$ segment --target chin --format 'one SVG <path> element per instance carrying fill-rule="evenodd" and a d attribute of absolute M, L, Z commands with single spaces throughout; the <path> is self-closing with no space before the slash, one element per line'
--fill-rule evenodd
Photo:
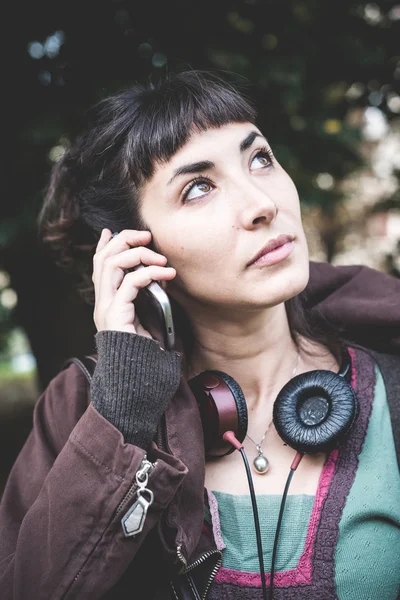
<path fill-rule="evenodd" d="M 271 305 L 276 305 L 286 301 L 298 295 L 307 287 L 310 274 L 308 256 L 306 260 L 297 260 L 291 265 L 284 269 L 272 279 L 267 279 L 258 290 L 259 298 L 263 296 L 267 303 Z"/>

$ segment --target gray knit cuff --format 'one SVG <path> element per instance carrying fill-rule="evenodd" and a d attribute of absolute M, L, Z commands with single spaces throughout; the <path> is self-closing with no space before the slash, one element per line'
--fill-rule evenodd
<path fill-rule="evenodd" d="M 94 335 L 98 354 L 98 359 L 91 383 L 91 398 L 96 410 L 121 431 L 125 441 L 147 450 L 156 432 L 157 426 L 170 400 L 178 389 L 181 373 L 181 352 L 162 350 L 158 341 L 133 333 L 109 330 L 103 330 Z"/>

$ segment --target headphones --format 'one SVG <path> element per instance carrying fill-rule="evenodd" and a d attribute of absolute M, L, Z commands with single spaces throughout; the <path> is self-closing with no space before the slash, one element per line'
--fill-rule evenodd
<path fill-rule="evenodd" d="M 315 370 L 300 374 L 292 378 L 280 391 L 273 405 L 273 422 L 277 432 L 287 445 L 303 454 L 328 452 L 341 444 L 357 419 L 359 409 L 355 394 L 350 384 L 351 374 L 351 358 L 347 348 L 343 346 L 342 353 L 343 357 L 339 372 L 335 373 L 327 370 Z M 229 441 L 223 438 L 225 431 L 232 431 L 239 442 L 243 442 L 247 433 L 248 421 L 247 407 L 244 395 L 238 383 L 226 373 L 216 370 L 209 370 L 201 373 L 187 382 L 197 401 L 202 421 L 206 458 L 224 457 L 236 450 Z"/>
<path fill-rule="evenodd" d="M 280 391 L 273 405 L 273 422 L 279 436 L 296 452 L 283 493 L 275 535 L 271 563 L 269 591 L 269 600 L 272 600 L 274 591 L 274 575 L 279 535 L 287 494 L 292 477 L 304 454 L 328 452 L 341 445 L 357 420 L 359 409 L 357 398 L 350 383 L 352 360 L 347 348 L 342 343 L 342 361 L 338 374 L 325 370 L 313 370 L 293 377 Z M 267 600 L 267 593 L 260 526 L 256 498 L 248 461 L 242 443 L 247 433 L 248 421 L 247 407 L 244 395 L 238 383 L 230 375 L 218 370 L 209 370 L 201 373 L 187 382 L 196 400 L 200 413 L 204 436 L 205 458 L 225 457 L 236 449 L 240 451 L 245 464 L 253 510 L 263 597 Z M 197 599 L 201 598 L 191 578 L 192 588 Z"/>
<path fill-rule="evenodd" d="M 341 365 L 338 374 L 325 370 L 313 370 L 293 377 L 280 391 L 273 405 L 273 422 L 278 434 L 288 446 L 297 451 L 291 466 L 283 494 L 276 528 L 271 562 L 269 592 L 268 597 L 265 574 L 260 526 L 256 498 L 251 473 L 245 451 L 242 443 L 247 433 L 248 419 L 247 407 L 244 395 L 238 383 L 230 375 L 218 370 L 209 370 L 201 373 L 187 382 L 196 400 L 200 413 L 204 436 L 205 458 L 225 457 L 236 449 L 241 452 L 245 465 L 249 485 L 253 511 L 263 596 L 264 600 L 273 600 L 275 564 L 280 530 L 289 486 L 294 473 L 303 456 L 307 454 L 331 451 L 342 443 L 356 422 L 359 412 L 358 400 L 350 383 L 352 362 L 350 354 L 346 346 L 341 343 L 342 355 Z M 197 599 L 201 598 L 192 579 L 191 583 Z"/>

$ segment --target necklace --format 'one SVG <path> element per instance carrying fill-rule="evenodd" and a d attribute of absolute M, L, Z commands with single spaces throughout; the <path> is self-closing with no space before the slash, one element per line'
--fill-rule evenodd
<path fill-rule="evenodd" d="M 269 462 L 263 453 L 262 448 L 262 444 L 269 429 L 272 423 L 272 420 L 268 426 L 260 443 L 258 445 L 247 433 L 246 435 L 252 443 L 254 443 L 258 452 L 258 456 L 253 460 L 253 470 L 258 474 L 264 474 L 268 472 L 269 468 Z M 294 367 L 291 378 L 293 378 L 296 372 L 298 366 L 300 355 L 300 350 L 298 354 L 295 367 Z"/>

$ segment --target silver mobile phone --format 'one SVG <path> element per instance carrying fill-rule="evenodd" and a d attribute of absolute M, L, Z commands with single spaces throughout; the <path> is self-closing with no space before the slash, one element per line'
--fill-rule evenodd
<path fill-rule="evenodd" d="M 148 286 L 140 289 L 137 297 L 134 302 L 141 322 L 146 329 L 153 335 L 154 327 L 152 326 L 161 324 L 162 335 L 163 339 L 158 341 L 162 343 L 164 348 L 168 350 L 173 350 L 175 346 L 175 333 L 172 315 L 171 305 L 167 294 L 156 281 L 152 281 Z M 130 270 L 131 271 L 146 267 L 141 263 Z M 155 324 L 150 313 L 157 314 L 157 321 Z M 148 304 L 153 307 L 153 310 L 148 311 Z"/>
<path fill-rule="evenodd" d="M 164 349 L 171 350 L 175 349 L 175 331 L 173 322 L 171 305 L 167 294 L 156 281 L 152 281 L 148 286 L 140 289 L 137 297 L 134 302 L 140 321 L 145 329 L 147 329 L 153 337 L 163 345 Z M 140 263 L 132 268 L 127 270 L 127 272 L 137 270 L 146 266 Z M 112 234 L 112 238 L 119 234 L 116 232 Z M 162 339 L 158 339 L 161 332 Z"/>

